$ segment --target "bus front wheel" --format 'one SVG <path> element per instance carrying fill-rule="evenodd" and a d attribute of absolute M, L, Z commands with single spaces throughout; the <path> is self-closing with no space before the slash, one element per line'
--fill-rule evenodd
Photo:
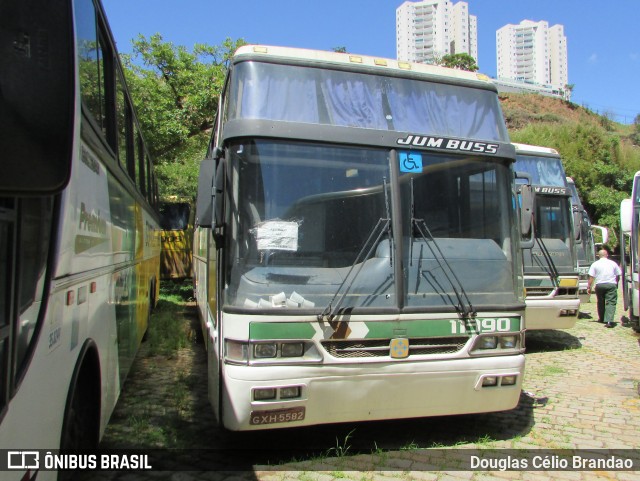
<path fill-rule="evenodd" d="M 63 422 L 60 449 L 68 452 L 97 448 L 99 440 L 100 408 L 100 371 L 95 349 L 86 345 L 76 367 L 69 390 Z"/>

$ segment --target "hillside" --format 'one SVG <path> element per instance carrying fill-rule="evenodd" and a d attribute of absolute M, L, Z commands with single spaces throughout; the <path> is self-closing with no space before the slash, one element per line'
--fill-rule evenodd
<path fill-rule="evenodd" d="M 591 112 L 576 104 L 558 99 L 540 95 L 528 94 L 500 94 L 500 98 L 507 125 L 510 130 L 518 130 L 533 122 L 539 123 L 544 122 L 597 122 L 600 116 Z"/>
<path fill-rule="evenodd" d="M 576 104 L 558 99 L 532 94 L 512 94 L 500 94 L 501 104 L 512 141 L 555 148 L 560 152 L 567 174 L 574 178 L 581 198 L 594 223 L 610 227 L 612 248 L 617 244 L 616 232 L 619 228 L 619 206 L 621 200 L 630 196 L 633 174 L 640 169 L 640 126 L 620 124 Z"/>

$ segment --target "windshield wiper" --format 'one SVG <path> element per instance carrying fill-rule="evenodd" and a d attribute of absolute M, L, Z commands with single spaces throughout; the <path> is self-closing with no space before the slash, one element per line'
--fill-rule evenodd
<path fill-rule="evenodd" d="M 534 230 L 534 237 L 538 244 L 549 269 L 547 273 L 551 279 L 555 288 L 559 287 L 558 281 L 559 273 L 551 255 L 548 250 L 542 238 L 537 236 L 536 233 L 537 232 L 535 222 L 535 218 L 532 218 L 532 226 Z M 533 258 L 533 249 L 530 254 Z"/>
<path fill-rule="evenodd" d="M 371 231 L 368 237 L 362 246 L 346 275 L 328 304 L 322 312 L 316 316 L 319 321 L 331 322 L 336 317 L 345 298 L 357 277 L 364 266 L 365 261 L 369 259 L 385 233 L 388 235 L 390 246 L 390 263 L 393 264 L 393 238 L 391 234 L 390 209 L 389 200 L 387 194 L 387 185 L 386 178 L 383 178 L 383 185 L 385 201 L 385 206 L 387 217 L 379 219 Z M 351 276 L 352 273 L 358 264 L 360 264 L 356 272 Z M 335 302 L 341 292 L 343 292 L 339 299 Z M 368 245 L 369 248 L 363 256 Z"/>
<path fill-rule="evenodd" d="M 420 235 L 429 249 L 452 288 L 457 299 L 458 303 L 455 307 L 460 316 L 464 319 L 477 316 L 477 314 L 462 284 L 437 243 L 426 223 L 425 219 L 418 219 L 415 217 L 414 196 L 414 186 L 412 177 L 410 185 L 411 205 L 410 255 L 412 259 L 413 233 L 414 227 Z"/>

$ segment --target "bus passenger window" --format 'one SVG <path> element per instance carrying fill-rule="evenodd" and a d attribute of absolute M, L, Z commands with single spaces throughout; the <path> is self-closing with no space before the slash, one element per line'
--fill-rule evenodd
<path fill-rule="evenodd" d="M 133 171 L 132 178 L 135 184 L 139 189 L 140 183 L 140 159 L 143 158 L 143 146 L 138 127 L 134 122 L 133 127 L 134 156 L 133 154 L 131 169 L 132 167 Z"/>
<path fill-rule="evenodd" d="M 120 165 L 125 172 L 128 172 L 128 153 L 129 135 L 131 128 L 131 115 L 124 89 L 124 84 L 120 74 L 116 74 L 116 115 L 117 137 L 117 153 Z"/>
<path fill-rule="evenodd" d="M 105 76 L 103 45 L 98 36 L 96 24 L 96 15 L 92 0 L 80 0 L 75 3 L 75 12 L 77 31 L 77 45 L 80 85 L 83 104 L 88 109 L 98 126 L 102 131 L 103 135 L 107 136 L 106 115 Z"/>

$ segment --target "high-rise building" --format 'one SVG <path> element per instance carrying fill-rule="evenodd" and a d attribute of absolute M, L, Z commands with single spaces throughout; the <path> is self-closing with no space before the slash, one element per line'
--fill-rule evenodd
<path fill-rule="evenodd" d="M 422 0 L 418 1 L 406 1 L 396 9 L 396 31 L 397 59 L 407 61 L 425 63 L 431 63 L 436 59 L 448 54 L 466 53 L 470 55 L 478 62 L 477 34 L 477 17 L 469 14 L 467 3 L 462 1 L 455 4 L 449 0 Z"/>
<path fill-rule="evenodd" d="M 548 85 L 563 90 L 568 82 L 567 51 L 567 43 L 562 24 L 549 27 L 548 22 L 544 21 L 535 22 L 530 20 L 523 20 L 519 25 L 508 24 L 496 31 L 497 61 L 497 79 L 506 79 L 542 85 Z"/>

